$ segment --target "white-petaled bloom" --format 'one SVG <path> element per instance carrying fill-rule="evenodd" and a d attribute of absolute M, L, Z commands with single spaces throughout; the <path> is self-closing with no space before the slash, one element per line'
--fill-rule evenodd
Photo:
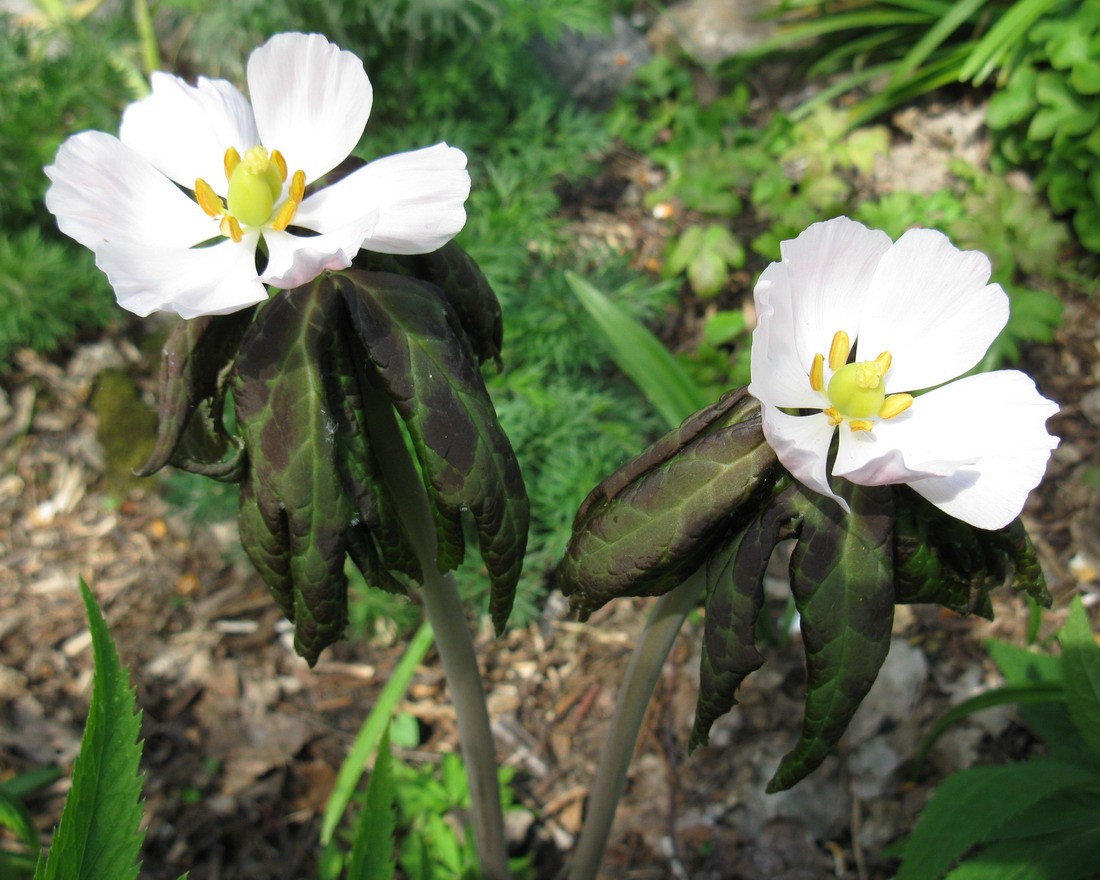
<path fill-rule="evenodd" d="M 781 246 L 781 260 L 764 270 L 754 291 L 758 321 L 753 337 L 750 392 L 763 403 L 763 431 L 783 465 L 804 485 L 847 506 L 831 489 L 828 468 L 834 434 L 840 433 L 830 474 L 867 486 L 906 483 L 948 514 L 983 529 L 1005 527 L 1020 513 L 1029 492 L 1039 483 L 1056 440 L 1044 425 L 1059 407 L 1039 394 L 1029 376 L 1017 371 L 995 371 L 956 379 L 978 363 L 1009 318 L 1008 298 L 998 284 L 988 284 L 991 266 L 984 253 L 957 250 L 941 232 L 914 228 L 893 243 L 888 235 L 843 217 L 815 224 Z M 908 393 L 933 388 L 915 397 Z"/>
<path fill-rule="evenodd" d="M 372 88 L 360 59 L 317 34 L 278 34 L 251 54 L 246 70 L 251 102 L 229 81 L 200 78 L 195 87 L 170 74 L 153 73 L 151 94 L 125 110 L 118 138 L 93 130 L 69 137 L 46 172 L 52 182 L 45 200 L 61 230 L 92 250 L 123 307 L 143 317 L 158 309 L 189 317 L 235 312 L 267 298 L 266 284 L 293 289 L 325 271 L 347 268 L 360 249 L 397 254 L 426 253 L 440 248 L 462 229 L 470 183 L 465 154 L 445 143 L 376 160 L 327 187 L 306 195 L 306 187 L 342 162 L 360 140 L 372 106 Z M 262 237 L 267 256 L 258 272 L 256 251 Z M 291 227 L 315 234 L 294 234 Z"/>

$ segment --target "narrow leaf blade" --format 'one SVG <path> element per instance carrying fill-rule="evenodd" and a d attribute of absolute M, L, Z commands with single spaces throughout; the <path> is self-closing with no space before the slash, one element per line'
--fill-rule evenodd
<path fill-rule="evenodd" d="M 1100 647 L 1096 643 L 1080 596 L 1076 596 L 1071 604 L 1068 620 L 1060 636 L 1063 653 L 1063 664 L 1067 702 L 1070 714 L 1084 738 L 1096 753 L 1100 756 Z"/>
<path fill-rule="evenodd" d="M 391 880 L 395 874 L 394 841 L 396 823 L 395 790 L 388 726 L 382 735 L 368 784 L 364 806 L 356 825 L 346 880 Z"/>

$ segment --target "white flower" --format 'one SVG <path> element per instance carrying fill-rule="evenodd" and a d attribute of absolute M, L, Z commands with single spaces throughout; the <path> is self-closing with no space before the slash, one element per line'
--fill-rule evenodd
<path fill-rule="evenodd" d="M 1032 380 L 1018 370 L 982 373 L 951 381 L 977 364 L 1008 320 L 1009 300 L 999 285 L 987 284 L 991 264 L 983 253 L 958 251 L 942 233 L 926 229 L 909 230 L 895 243 L 885 234 L 843 217 L 815 224 L 781 247 L 782 260 L 764 270 L 754 292 L 759 321 L 753 335 L 751 393 L 763 403 L 763 429 L 781 462 L 802 484 L 847 506 L 832 490 L 827 472 L 834 433 L 840 434 L 830 474 L 866 486 L 906 483 L 946 513 L 983 529 L 1005 527 L 1019 514 L 1030 490 L 1038 484 L 1057 439 L 1047 433 L 1044 422 L 1059 408 L 1038 393 Z M 935 388 L 914 398 L 907 392 Z"/>
<path fill-rule="evenodd" d="M 94 130 L 74 135 L 63 144 L 53 165 L 45 169 L 52 182 L 45 201 L 61 230 L 95 252 L 97 265 L 108 275 L 121 305 L 141 317 L 160 309 L 186 317 L 233 312 L 266 299 L 266 284 L 293 289 L 325 271 L 347 268 L 360 248 L 395 254 L 425 253 L 440 248 L 463 227 L 470 184 L 464 153 L 443 143 L 374 161 L 327 187 L 306 196 L 306 187 L 337 166 L 359 142 L 372 106 L 372 87 L 359 59 L 318 35 L 280 34 L 252 53 L 246 69 L 252 104 L 228 81 L 199 78 L 196 87 L 165 73 L 153 73 L 151 95 L 126 108 L 118 138 Z M 267 256 L 258 272 L 256 251 L 262 237 Z M 292 227 L 317 234 L 294 234 Z"/>

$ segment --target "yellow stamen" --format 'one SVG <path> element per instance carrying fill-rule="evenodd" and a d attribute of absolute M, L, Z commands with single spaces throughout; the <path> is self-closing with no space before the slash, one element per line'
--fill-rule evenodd
<path fill-rule="evenodd" d="M 229 147 L 226 151 L 223 161 L 226 178 L 228 182 L 232 177 L 233 172 L 241 160 L 240 155 L 234 147 Z"/>
<path fill-rule="evenodd" d="M 827 417 L 830 425 L 834 427 L 838 425 L 844 420 L 842 415 L 836 407 L 830 407 L 823 410 L 823 412 Z"/>
<path fill-rule="evenodd" d="M 272 223 L 272 228 L 277 231 L 283 231 L 290 225 L 296 213 L 298 206 L 298 202 L 289 199 L 278 211 Z"/>
<path fill-rule="evenodd" d="M 195 193 L 196 199 L 199 205 L 206 214 L 211 217 L 217 217 L 221 216 L 225 209 L 223 204 L 210 185 L 201 179 L 196 179 L 195 186 Z"/>
<path fill-rule="evenodd" d="M 824 391 L 824 358 L 822 354 L 818 353 L 814 357 L 810 373 L 810 383 L 812 390 L 819 392 Z"/>
<path fill-rule="evenodd" d="M 305 174 L 303 170 L 297 170 L 294 174 L 291 182 L 289 198 L 296 203 L 300 203 L 304 197 L 305 191 Z"/>
<path fill-rule="evenodd" d="M 835 372 L 847 363 L 848 358 L 850 351 L 850 342 L 848 334 L 845 331 L 841 330 L 835 333 L 830 347 L 829 356 L 829 365 L 831 370 Z"/>
<path fill-rule="evenodd" d="M 286 182 L 288 170 L 285 159 L 279 150 L 273 150 L 270 157 L 277 167 L 279 172 L 281 181 Z"/>
<path fill-rule="evenodd" d="M 881 352 L 875 360 L 875 363 L 879 365 L 881 369 L 881 375 L 885 375 L 889 370 L 892 364 L 892 356 L 890 352 Z"/>
<path fill-rule="evenodd" d="M 912 395 L 905 393 L 900 393 L 887 397 L 878 413 L 879 417 L 885 419 L 891 419 L 908 409 L 912 404 L 914 399 Z"/>
<path fill-rule="evenodd" d="M 220 231 L 222 235 L 230 238 L 235 242 L 240 243 L 243 238 L 243 231 L 237 219 L 227 214 L 221 218 Z"/>
<path fill-rule="evenodd" d="M 873 427 L 873 422 L 870 420 L 855 419 L 857 420 L 849 420 L 848 424 L 852 431 L 863 431 L 870 432 Z"/>

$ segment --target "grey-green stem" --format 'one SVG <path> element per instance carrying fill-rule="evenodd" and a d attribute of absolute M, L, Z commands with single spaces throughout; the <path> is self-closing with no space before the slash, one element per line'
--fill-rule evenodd
<path fill-rule="evenodd" d="M 509 874 L 495 750 L 481 677 L 470 631 L 453 576 L 439 574 L 435 527 L 426 492 L 408 449 L 405 438 L 391 412 L 367 406 L 367 419 L 385 481 L 393 497 L 401 500 L 399 514 L 415 547 L 423 573 L 421 596 L 433 632 L 456 713 L 461 748 L 470 788 L 473 833 L 484 880 L 509 880 Z"/>
<path fill-rule="evenodd" d="M 618 803 L 624 790 L 628 770 L 645 713 L 665 661 L 685 618 L 695 606 L 704 586 L 702 575 L 697 573 L 656 602 L 636 645 L 619 691 L 610 729 L 604 744 L 589 795 L 584 823 L 574 854 L 563 876 L 568 880 L 594 880 L 604 855 Z"/>

